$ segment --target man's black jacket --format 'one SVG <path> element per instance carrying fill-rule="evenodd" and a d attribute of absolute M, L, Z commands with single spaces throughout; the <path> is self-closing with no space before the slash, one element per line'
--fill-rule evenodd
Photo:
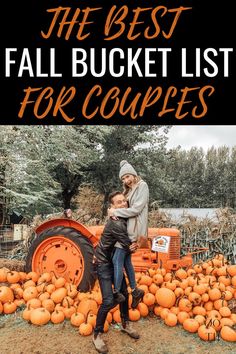
<path fill-rule="evenodd" d="M 106 224 L 102 235 L 98 245 L 95 250 L 96 262 L 101 263 L 107 263 L 111 262 L 111 259 L 115 243 L 118 241 L 125 250 L 130 253 L 129 246 L 132 244 L 128 236 L 127 229 L 127 219 L 121 218 L 117 220 L 110 218 Z"/>

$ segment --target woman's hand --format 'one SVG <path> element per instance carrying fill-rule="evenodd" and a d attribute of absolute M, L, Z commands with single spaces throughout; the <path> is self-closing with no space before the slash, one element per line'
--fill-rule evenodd
<path fill-rule="evenodd" d="M 113 217 L 114 215 L 115 208 L 111 208 L 113 207 L 109 208 L 108 209 L 108 217 Z"/>

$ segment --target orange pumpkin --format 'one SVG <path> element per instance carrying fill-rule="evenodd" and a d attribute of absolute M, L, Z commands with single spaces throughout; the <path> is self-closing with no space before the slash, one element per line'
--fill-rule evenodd
<path fill-rule="evenodd" d="M 64 312 L 60 310 L 54 310 L 56 311 L 52 312 L 51 317 L 51 322 L 55 324 L 62 323 L 64 321 L 65 317 Z"/>
<path fill-rule="evenodd" d="M 202 315 L 197 315 L 193 318 L 200 324 L 198 325 L 203 325 L 205 322 L 205 317 Z"/>
<path fill-rule="evenodd" d="M 197 332 L 199 327 L 199 322 L 195 319 L 188 318 L 190 319 L 186 319 L 183 323 L 183 328 L 187 331 L 193 333 Z"/>
<path fill-rule="evenodd" d="M 191 302 L 186 298 L 181 298 L 178 304 L 180 311 L 190 312 L 192 310 L 192 306 L 193 306 Z"/>
<path fill-rule="evenodd" d="M 31 299 L 36 298 L 38 295 L 38 291 L 36 287 L 34 286 L 29 286 L 31 287 L 27 287 L 23 292 L 23 297 L 25 301 L 27 301 Z"/>
<path fill-rule="evenodd" d="M 51 316 L 49 311 L 43 308 L 39 308 L 31 310 L 30 317 L 31 324 L 32 323 L 36 325 L 40 325 L 38 326 L 44 325 L 50 321 Z"/>
<path fill-rule="evenodd" d="M 213 288 L 208 291 L 208 292 L 210 300 L 214 301 L 220 299 L 221 297 L 221 291 L 217 288 Z"/>
<path fill-rule="evenodd" d="M 76 313 L 76 308 L 73 306 L 71 306 L 67 308 L 63 308 L 63 312 L 64 312 L 66 318 L 69 319 L 71 318 L 72 314 Z"/>
<path fill-rule="evenodd" d="M 212 327 L 208 327 L 205 325 L 201 325 L 198 329 L 198 334 L 201 339 L 205 341 L 214 341 L 216 338 L 216 330 Z"/>
<path fill-rule="evenodd" d="M 29 321 L 30 321 L 31 309 L 27 307 L 28 308 L 24 309 L 23 313 L 22 311 L 22 316 L 24 320 Z"/>
<path fill-rule="evenodd" d="M 89 335 L 93 332 L 93 328 L 91 324 L 87 323 L 82 323 L 79 327 L 79 331 L 80 335 L 84 336 L 88 336 Z"/>
<path fill-rule="evenodd" d="M 20 280 L 21 279 L 19 273 L 16 271 L 11 271 L 7 273 L 7 282 L 11 284 L 16 283 L 18 283 Z"/>
<path fill-rule="evenodd" d="M 139 320 L 141 316 L 139 311 L 137 310 L 139 309 L 129 309 L 129 319 L 132 321 L 137 321 Z"/>
<path fill-rule="evenodd" d="M 35 283 L 37 282 L 40 276 L 37 272 L 32 271 L 28 273 L 27 272 L 26 278 L 27 280 L 31 280 Z"/>
<path fill-rule="evenodd" d="M 153 310 L 153 311 L 156 316 L 160 316 L 161 312 L 163 308 L 162 306 L 155 306 Z"/>
<path fill-rule="evenodd" d="M 176 299 L 175 293 L 172 290 L 164 288 L 159 288 L 161 289 L 158 289 L 155 295 L 156 301 L 159 305 L 168 308 L 172 308 L 170 307 L 174 306 Z"/>
<path fill-rule="evenodd" d="M 108 312 L 106 319 L 109 324 L 112 322 L 112 316 L 111 312 Z"/>
<path fill-rule="evenodd" d="M 1 301 L 0 302 L 0 315 L 3 311 L 3 305 Z"/>
<path fill-rule="evenodd" d="M 77 311 L 78 312 L 83 313 L 86 318 L 88 314 L 90 312 L 97 314 L 98 310 L 98 306 L 95 300 L 89 299 L 82 299 L 78 306 Z"/>
<path fill-rule="evenodd" d="M 225 340 L 226 341 L 232 342 L 236 342 L 236 331 L 232 328 L 231 328 L 228 326 L 223 326 L 220 332 L 221 338 Z"/>
<path fill-rule="evenodd" d="M 118 309 L 114 312 L 113 313 L 113 320 L 118 323 L 121 323 L 120 310 Z"/>
<path fill-rule="evenodd" d="M 62 302 L 62 301 L 67 295 L 67 289 L 63 287 L 61 288 L 59 288 L 52 292 L 51 296 L 50 296 L 53 301 L 57 304 Z"/>
<path fill-rule="evenodd" d="M 53 300 L 51 299 L 44 299 L 42 302 L 42 307 L 46 309 L 51 313 L 54 312 L 55 306 L 55 304 Z"/>
<path fill-rule="evenodd" d="M 6 268 L 0 268 L 0 283 L 2 283 L 6 282 L 7 278 L 7 272 L 10 271 Z"/>
<path fill-rule="evenodd" d="M 186 279 L 188 275 L 186 271 L 182 268 L 180 268 L 175 272 L 175 276 L 178 278 L 182 280 L 182 279 Z"/>
<path fill-rule="evenodd" d="M 72 314 L 71 318 L 70 319 L 72 325 L 78 327 L 83 323 L 85 322 L 85 316 L 82 314 L 77 312 L 77 313 Z"/>
<path fill-rule="evenodd" d="M 150 306 L 154 304 L 155 302 L 155 297 L 152 293 L 148 293 L 144 295 L 143 298 L 143 303 L 144 303 L 148 306 Z"/>
<path fill-rule="evenodd" d="M 178 319 L 177 321 L 177 316 L 173 313 L 169 312 L 165 318 L 164 320 L 165 324 L 171 327 L 174 327 L 177 323 Z"/>
<path fill-rule="evenodd" d="M 232 276 L 236 276 L 236 265 L 229 265 L 227 268 L 227 272 L 230 276 L 234 277 Z"/>
<path fill-rule="evenodd" d="M 41 301 L 39 299 L 35 298 L 28 300 L 26 304 L 27 307 L 31 309 L 36 308 L 42 307 Z"/>
<path fill-rule="evenodd" d="M 184 311 L 180 311 L 177 315 L 178 322 L 181 324 L 183 324 L 183 323 L 186 319 L 190 318 L 190 317 L 189 313 L 188 313 Z"/>
<path fill-rule="evenodd" d="M 155 294 L 159 287 L 154 283 L 152 283 L 149 287 L 149 292 L 154 295 L 155 295 Z"/>
<path fill-rule="evenodd" d="M 231 310 L 228 308 L 230 307 L 224 306 L 220 308 L 219 311 L 220 315 L 223 317 L 230 317 L 231 315 Z"/>
<path fill-rule="evenodd" d="M 90 323 L 91 324 L 94 329 L 96 325 L 96 321 L 97 317 L 95 314 L 92 313 L 89 313 L 87 317 L 87 323 Z"/>
<path fill-rule="evenodd" d="M 221 323 L 221 327 L 226 326 L 233 327 L 234 325 L 234 321 L 230 318 L 225 317 L 224 319 L 223 317 L 220 321 Z"/>
<path fill-rule="evenodd" d="M 109 329 L 109 322 L 106 320 L 104 324 L 104 328 L 103 329 L 105 334 Z"/>
<path fill-rule="evenodd" d="M 142 285 L 150 286 L 152 283 L 152 278 L 150 276 L 146 275 L 142 275 L 139 281 L 139 284 Z"/>
<path fill-rule="evenodd" d="M 14 300 L 14 295 L 13 290 L 6 286 L 1 286 L 0 289 L 0 300 L 3 304 L 10 301 L 13 302 Z"/>
<path fill-rule="evenodd" d="M 155 274 L 153 277 L 153 282 L 157 285 L 161 285 L 162 284 L 164 280 L 163 281 L 163 276 L 160 274 Z"/>
<path fill-rule="evenodd" d="M 149 311 L 148 307 L 145 303 L 141 302 L 140 302 L 137 307 L 137 308 L 140 313 L 141 317 L 147 317 L 149 313 Z"/>
<path fill-rule="evenodd" d="M 10 314 L 16 311 L 17 307 L 17 306 L 14 302 L 8 301 L 9 302 L 5 302 L 3 305 L 3 312 L 6 314 Z"/>
<path fill-rule="evenodd" d="M 54 282 L 54 284 L 56 289 L 64 287 L 66 283 L 66 279 L 62 277 L 57 278 Z"/>

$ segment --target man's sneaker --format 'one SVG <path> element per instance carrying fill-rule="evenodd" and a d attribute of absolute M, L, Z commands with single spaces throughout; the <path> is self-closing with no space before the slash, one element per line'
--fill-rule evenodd
<path fill-rule="evenodd" d="M 125 297 L 121 292 L 114 290 L 114 291 L 113 293 L 115 302 L 119 304 L 120 303 L 124 302 L 125 301 Z"/>
<path fill-rule="evenodd" d="M 142 289 L 136 288 L 132 291 L 131 295 L 132 293 L 132 301 L 131 306 L 133 309 L 136 308 L 139 303 L 142 299 L 144 295 L 144 291 Z"/>
<path fill-rule="evenodd" d="M 121 327 L 121 331 L 128 334 L 131 338 L 138 339 L 140 338 L 140 336 L 136 330 L 134 329 L 130 323 L 130 322 L 126 321 L 128 322 L 122 322 Z"/>
<path fill-rule="evenodd" d="M 92 339 L 96 349 L 99 353 L 108 353 L 108 349 L 105 343 L 101 337 L 101 333 L 99 333 L 95 334 L 97 333 L 94 334 Z"/>

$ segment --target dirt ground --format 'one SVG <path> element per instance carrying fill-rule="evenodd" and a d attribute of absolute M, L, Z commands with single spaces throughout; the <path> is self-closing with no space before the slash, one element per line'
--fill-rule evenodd
<path fill-rule="evenodd" d="M 107 333 L 103 335 L 108 346 L 110 354 L 186 354 L 218 354 L 222 353 L 227 354 L 236 354 L 236 347 L 235 343 L 229 343 L 222 340 L 211 342 L 204 342 L 199 339 L 196 334 L 188 334 L 179 326 L 172 328 L 166 326 L 161 320 L 156 317 L 148 317 L 132 324 L 138 330 L 141 335 L 140 340 L 134 340 L 125 334 L 120 332 L 119 325 L 112 325 Z M 41 327 L 30 324 L 21 318 L 21 313 L 20 311 L 13 315 L 0 315 L 0 354 L 7 354 L 93 354 L 97 353 L 92 342 L 92 336 L 84 337 L 80 336 L 77 328 L 73 327 L 68 320 L 59 325 L 48 324 Z"/>

